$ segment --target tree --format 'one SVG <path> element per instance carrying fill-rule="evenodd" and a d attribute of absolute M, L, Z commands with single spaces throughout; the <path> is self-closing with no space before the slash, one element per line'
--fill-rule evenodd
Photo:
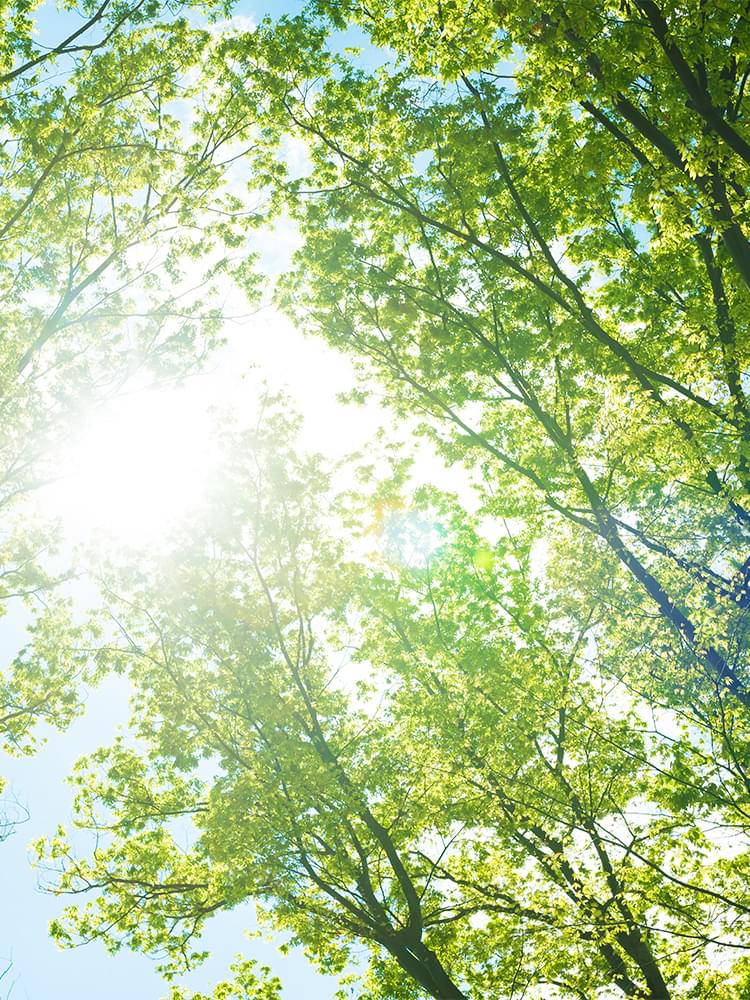
<path fill-rule="evenodd" d="M 342 26 L 349 18 L 363 24 L 377 43 L 395 48 L 418 71 L 454 80 L 478 70 L 500 80 L 492 71 L 520 45 L 524 58 L 516 78 L 525 106 L 553 119 L 565 108 L 579 107 L 593 128 L 604 130 L 624 158 L 623 171 L 637 175 L 637 184 L 673 204 L 664 210 L 672 229 L 676 221 L 687 242 L 696 242 L 696 230 L 704 226 L 703 238 L 720 239 L 742 282 L 750 283 L 750 260 L 743 220 L 750 155 L 744 101 L 748 75 L 749 37 L 745 12 L 730 3 L 680 5 L 652 0 L 580 5 L 553 2 L 530 10 L 523 4 L 477 1 L 460 10 L 440 2 L 421 4 L 386 1 L 374 4 L 322 2 L 315 4 Z M 718 295 L 725 276 L 714 264 Z M 673 217 L 684 206 L 685 216 Z"/>
<path fill-rule="evenodd" d="M 78 858 L 62 832 L 39 851 L 58 865 L 58 891 L 95 895 L 54 927 L 61 942 L 93 938 L 161 954 L 170 975 L 201 957 L 195 940 L 205 920 L 221 909 L 255 899 L 329 970 L 341 972 L 363 944 L 369 957 L 360 997 L 579 997 L 734 997 L 748 990 L 747 915 L 748 676 L 746 672 L 750 507 L 747 392 L 747 22 L 733 7 L 659 7 L 646 0 L 619 7 L 497 4 L 321 3 L 299 17 L 220 38 L 211 52 L 214 106 L 244 109 L 262 128 L 249 158 L 254 184 L 295 214 L 305 242 L 278 298 L 296 319 L 355 356 L 365 377 L 475 480 L 479 514 L 430 489 L 405 506 L 399 476 L 369 500 L 385 536 L 405 539 L 420 558 L 369 558 L 361 501 L 329 502 L 321 465 L 294 454 L 286 420 L 277 416 L 233 445 L 203 521 L 183 526 L 173 562 L 150 558 L 107 583 L 120 638 L 107 659 L 134 680 L 134 731 L 80 764 L 78 821 L 97 838 L 89 857 Z M 375 73 L 326 50 L 328 30 L 354 20 L 396 55 Z M 308 176 L 290 180 L 278 150 L 290 133 L 307 143 Z M 436 553 L 424 542 L 435 521 L 448 539 Z M 485 539 L 480 524 L 507 526 L 508 542 Z M 504 60 L 520 47 L 512 86 L 503 85 Z"/>
<path fill-rule="evenodd" d="M 583 589 L 613 578 L 615 591 L 603 599 L 625 601 L 644 642 L 670 651 L 661 698 L 705 701 L 709 713 L 728 696 L 749 702 L 742 670 L 747 594 L 748 503 L 746 393 L 747 291 L 735 226 L 702 181 L 731 188 L 731 220 L 740 215 L 747 168 L 741 155 L 744 22 L 718 10 L 701 29 L 709 79 L 722 59 L 738 62 L 725 81 L 727 126 L 712 132 L 702 111 L 685 110 L 670 62 L 652 86 L 628 75 L 648 40 L 655 54 L 661 45 L 646 14 L 595 34 L 597 10 L 590 10 L 591 36 L 613 50 L 606 70 L 655 106 L 680 129 L 686 116 L 713 153 L 704 163 L 701 142 L 686 137 L 691 165 L 683 169 L 657 150 L 641 155 L 633 124 L 617 124 L 596 111 L 608 92 L 595 75 L 583 89 L 571 63 L 577 50 L 563 28 L 544 27 L 538 55 L 535 36 L 500 30 L 481 3 L 464 19 L 439 4 L 366 7 L 335 5 L 336 19 L 351 11 L 399 58 L 395 68 L 368 75 L 347 59 L 326 55 L 321 31 L 303 17 L 225 43 L 248 77 L 263 77 L 272 96 L 271 133 L 293 132 L 308 142 L 310 175 L 285 186 L 306 238 L 281 300 L 298 320 L 361 360 L 404 413 L 423 415 L 448 457 L 475 466 L 487 485 L 487 512 L 527 517 L 541 504 L 550 512 L 548 533 L 574 550 L 571 562 L 593 565 Z M 529 45 L 512 90 L 503 89 L 496 61 L 513 43 Z M 563 89 L 541 84 L 545 39 L 565 53 Z M 651 683 L 652 661 L 633 683 Z M 557 78 L 563 55 L 547 60 Z M 511 27 L 523 18 L 503 7 Z M 625 46 L 633 31 L 644 41 Z"/>
<path fill-rule="evenodd" d="M 223 282 L 229 272 L 244 276 L 245 289 L 252 293 L 251 262 L 231 260 L 245 223 L 225 183 L 232 160 L 253 129 L 247 109 L 230 102 L 206 115 L 196 69 L 213 44 L 209 30 L 189 26 L 186 5 L 105 2 L 68 11 L 85 17 L 66 37 L 47 46 L 35 39 L 34 5 L 14 4 L 3 11 L 11 28 L 0 43 L 0 175 L 0 293 L 4 329 L 0 351 L 0 503 L 4 525 L 0 540 L 0 615 L 16 600 L 26 601 L 33 619 L 30 643 L 0 675 L 0 747 L 28 753 L 34 745 L 32 727 L 41 720 L 64 728 L 77 712 L 86 655 L 68 607 L 54 595 L 72 570 L 56 559 L 57 529 L 40 523 L 29 502 L 34 493 L 62 474 L 58 452 L 101 402 L 123 391 L 194 372 L 221 334 Z"/>
<path fill-rule="evenodd" d="M 206 918 L 249 899 L 261 903 L 275 926 L 288 930 L 328 971 L 341 971 L 363 942 L 371 956 L 358 996 L 372 998 L 528 996 L 607 997 L 735 996 L 747 979 L 743 958 L 750 907 L 745 875 L 750 855 L 740 852 L 730 868 L 715 851 L 716 823 L 745 835 L 745 807 L 714 779 L 727 768 L 686 734 L 654 732 L 639 703 L 597 671 L 585 639 L 602 610 L 593 599 L 588 627 L 575 634 L 567 621 L 550 619 L 537 600 L 527 536 L 489 545 L 456 500 L 427 488 L 406 505 L 400 473 L 365 501 L 350 496 L 331 504 L 320 462 L 296 456 L 288 441 L 288 419 L 275 415 L 256 434 L 237 436 L 202 521 L 182 527 L 180 555 L 112 580 L 112 612 L 122 639 L 109 654 L 134 679 L 133 732 L 81 762 L 76 774 L 78 824 L 94 834 L 96 847 L 89 857 L 76 857 L 63 830 L 38 851 L 57 868 L 56 891 L 95 894 L 85 906 L 71 908 L 53 930 L 63 943 L 96 938 L 162 955 L 171 974 L 202 958 L 193 944 Z M 365 556 L 374 518 L 386 555 Z M 350 538 L 330 538 L 331 521 L 351 524 Z M 425 544 L 438 531 L 443 545 Z"/>

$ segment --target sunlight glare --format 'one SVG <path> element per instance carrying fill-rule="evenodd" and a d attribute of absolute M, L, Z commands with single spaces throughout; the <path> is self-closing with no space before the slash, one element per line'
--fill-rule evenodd
<path fill-rule="evenodd" d="M 63 477 L 47 489 L 44 504 L 48 513 L 60 519 L 69 542 L 86 542 L 97 538 L 128 545 L 152 543 L 199 500 L 210 469 L 210 418 L 189 391 L 182 389 L 135 391 L 88 415 L 62 456 Z"/>

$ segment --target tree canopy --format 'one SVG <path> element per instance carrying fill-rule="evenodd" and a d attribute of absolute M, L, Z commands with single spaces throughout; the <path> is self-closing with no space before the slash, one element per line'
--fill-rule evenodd
<path fill-rule="evenodd" d="M 510 996 L 531 988 L 562 996 L 606 996 L 614 985 L 627 997 L 736 996 L 746 983 L 745 961 L 730 962 L 750 912 L 745 871 L 750 854 L 717 855 L 716 829 L 742 840 L 747 821 L 744 781 L 693 724 L 645 714 L 643 702 L 607 676 L 587 647 L 604 610 L 593 594 L 586 627 L 552 619 L 537 597 L 528 537 L 513 537 L 491 546 L 454 498 L 423 487 L 407 504 L 400 475 L 380 486 L 376 501 L 385 546 L 367 556 L 372 529 L 360 534 L 361 499 L 347 494 L 331 507 L 321 464 L 291 451 L 285 417 L 273 416 L 257 433 L 236 437 L 201 522 L 190 522 L 177 558 L 126 570 L 109 595 L 121 639 L 108 650 L 115 669 L 127 671 L 135 687 L 132 737 L 91 755 L 76 772 L 78 823 L 96 837 L 97 851 L 88 859 L 75 853 L 63 833 L 39 848 L 63 893 L 98 893 L 54 928 L 62 941 L 100 938 L 163 955 L 165 972 L 174 973 L 201 957 L 196 936 L 210 915 L 252 898 L 327 970 L 342 972 L 364 941 L 373 955 L 357 997 L 435 997 Z M 349 539 L 329 535 L 330 523 L 355 525 Z M 433 552 L 424 539 L 438 530 L 442 542 Z M 190 848 L 185 847 L 184 817 L 191 818 Z"/>
<path fill-rule="evenodd" d="M 72 570 L 61 565 L 54 526 L 42 524 L 29 505 L 35 494 L 61 475 L 59 452 L 101 402 L 133 387 L 178 377 L 196 369 L 220 336 L 222 311 L 215 278 L 235 270 L 249 292 L 252 261 L 231 261 L 240 218 L 226 187 L 227 145 L 247 139 L 251 125 L 245 109 L 201 112 L 201 97 L 190 81 L 212 35 L 204 28 L 191 28 L 184 5 L 105 3 L 67 8 L 76 29 L 47 45 L 37 39 L 34 5 L 7 5 L 0 63 L 0 177 L 0 292 L 4 330 L 0 345 L 0 505 L 4 514 L 0 548 L 0 615 L 16 600 L 25 601 L 35 621 L 28 646 L 0 676 L 0 746 L 26 752 L 33 746 L 32 729 L 39 720 L 65 727 L 77 712 L 78 683 L 86 674 L 86 653 L 65 600 L 55 595 Z"/>
<path fill-rule="evenodd" d="M 132 730 L 82 760 L 75 773 L 77 825 L 93 834 L 91 854 L 77 849 L 63 829 L 37 847 L 58 892 L 83 895 L 52 928 L 63 944 L 94 939 L 160 956 L 169 977 L 204 958 L 199 932 L 212 915 L 251 901 L 326 971 L 344 976 L 341 995 L 382 1000 L 512 998 L 734 998 L 750 990 L 748 919 L 750 504 L 750 246 L 748 239 L 750 19 L 736 4 L 632 0 L 616 4 L 315 0 L 301 13 L 238 29 L 202 23 L 194 11 L 145 5 L 91 8 L 82 28 L 47 49 L 34 42 L 25 8 L 11 10 L 14 28 L 4 59 L 4 127 L 1 278 L 12 333 L 7 342 L 7 503 L 29 493 L 84 398 L 115 392 L 147 367 L 154 377 L 192 369 L 221 331 L 221 311 L 210 298 L 233 281 L 256 292 L 246 232 L 291 217 L 301 240 L 275 299 L 301 329 L 328 340 L 356 364 L 355 403 L 375 394 L 455 472 L 455 493 L 416 483 L 407 454 L 349 462 L 348 480 L 296 444 L 297 423 L 284 400 L 266 400 L 253 431 L 220 418 L 219 460 L 200 512 L 174 526 L 168 547 L 97 567 L 104 618 L 88 627 L 59 615 L 15 669 L 25 703 L 46 706 L 47 664 L 54 677 L 49 716 L 63 725 L 75 709 L 75 679 L 88 669 L 123 671 L 133 688 Z M 276 997 L 280 982 L 242 961 L 214 996 Z M 368 55 L 342 46 L 354 28 L 366 41 Z M 305 151 L 292 169 L 289 141 Z"/>

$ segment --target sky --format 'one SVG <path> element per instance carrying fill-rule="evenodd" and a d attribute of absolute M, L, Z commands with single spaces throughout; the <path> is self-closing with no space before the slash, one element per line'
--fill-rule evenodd
<path fill-rule="evenodd" d="M 232 405 L 240 415 L 250 413 L 265 380 L 271 389 L 285 389 L 305 416 L 303 444 L 319 445 L 323 440 L 329 453 L 338 456 L 365 447 L 384 416 L 375 405 L 363 410 L 344 409 L 335 396 L 354 384 L 350 363 L 320 342 L 307 339 L 270 306 L 257 315 L 226 326 L 227 345 L 212 358 L 205 372 L 167 395 L 127 398 L 91 418 L 65 457 L 72 471 L 68 480 L 42 497 L 49 513 L 61 517 L 71 544 L 84 541 L 92 530 L 136 537 L 154 529 L 196 484 L 179 479 L 195 456 L 184 454 L 198 439 L 208 411 L 217 398 Z M 4 795 L 6 811 L 29 815 L 0 847 L 3 904 L 0 908 L 0 957 L 13 963 L 0 985 L 0 1000 L 80 1000 L 84 998 L 159 1000 L 168 993 L 150 958 L 123 951 L 112 957 L 98 942 L 63 952 L 47 936 L 48 921 L 61 911 L 62 901 L 42 889 L 44 874 L 31 868 L 28 843 L 71 820 L 71 791 L 64 780 L 76 758 L 108 742 L 128 717 L 128 692 L 122 680 L 110 679 L 88 695 L 85 714 L 65 733 L 48 732 L 46 744 L 34 757 L 1 760 L 0 773 L 9 780 Z M 184 981 L 193 988 L 208 988 L 221 979 L 235 954 L 250 955 L 271 966 L 284 982 L 286 1000 L 333 998 L 336 982 L 317 973 L 299 950 L 280 956 L 274 940 L 247 940 L 244 931 L 255 927 L 252 906 L 215 917 L 203 940 L 213 957 Z M 292 226 L 282 222 L 273 233 L 260 234 L 259 245 L 263 266 L 271 273 L 279 271 L 296 243 Z M 0 621 L 0 647 L 5 663 L 12 658 L 24 640 L 24 614 L 16 608 Z M 38 25 L 40 38 L 58 40 L 70 24 L 70 13 L 62 14 L 46 3 L 42 8 Z M 297 11 L 302 4 L 243 1 L 235 13 L 255 24 L 263 15 Z M 105 441 L 113 436 L 119 441 L 118 453 L 141 463 L 139 476 L 108 460 Z M 162 504 L 146 499 L 145 484 L 148 479 L 162 490 Z M 350 46 L 360 40 L 352 35 L 342 41 Z"/>

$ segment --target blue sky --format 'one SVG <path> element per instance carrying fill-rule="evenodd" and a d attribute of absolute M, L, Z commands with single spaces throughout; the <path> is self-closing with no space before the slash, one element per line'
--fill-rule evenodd
<path fill-rule="evenodd" d="M 11 986 L 11 1000 L 76 1000 L 105 997 L 109 1000 L 160 1000 L 168 993 L 150 958 L 123 951 L 113 957 L 98 943 L 63 952 L 47 937 L 47 922 L 58 913 L 64 902 L 39 889 L 40 874 L 30 866 L 28 843 L 42 835 L 52 833 L 59 823 L 68 824 L 71 818 L 71 791 L 64 780 L 76 758 L 110 741 L 117 728 L 127 720 L 127 688 L 114 678 L 89 694 L 85 715 L 66 733 L 49 732 L 46 744 L 34 757 L 0 759 L 0 773 L 10 781 L 4 793 L 10 811 L 14 797 L 30 816 L 0 848 L 3 905 L 0 909 L 0 972 L 3 958 L 12 961 L 12 970 L 0 984 L 0 998 L 4 1000 Z M 213 954 L 209 961 L 184 981 L 194 988 L 208 988 L 223 977 L 232 958 L 239 952 L 271 965 L 282 980 L 288 1000 L 304 997 L 327 1000 L 333 997 L 337 983 L 318 974 L 299 951 L 281 957 L 274 942 L 246 938 L 244 931 L 255 927 L 251 906 L 215 917 L 204 938 L 205 945 Z M 23 641 L 23 614 L 13 609 L 0 622 L 0 647 L 4 662 L 10 661 Z M 38 30 L 43 42 L 57 41 L 72 23 L 70 12 L 61 14 L 49 3 L 41 8 Z M 305 379 L 309 383 L 309 341 L 303 346 L 301 335 L 287 328 L 276 331 L 275 341 L 286 338 L 280 349 L 288 372 L 290 352 L 299 356 Z M 257 22 L 263 15 L 298 11 L 302 3 L 243 3 L 234 11 Z M 324 412 L 327 402 L 321 396 L 315 404 L 302 402 L 303 411 L 309 404 Z M 320 388 L 332 399 L 342 384 Z M 341 44 L 356 44 L 360 40 L 352 33 Z"/>

